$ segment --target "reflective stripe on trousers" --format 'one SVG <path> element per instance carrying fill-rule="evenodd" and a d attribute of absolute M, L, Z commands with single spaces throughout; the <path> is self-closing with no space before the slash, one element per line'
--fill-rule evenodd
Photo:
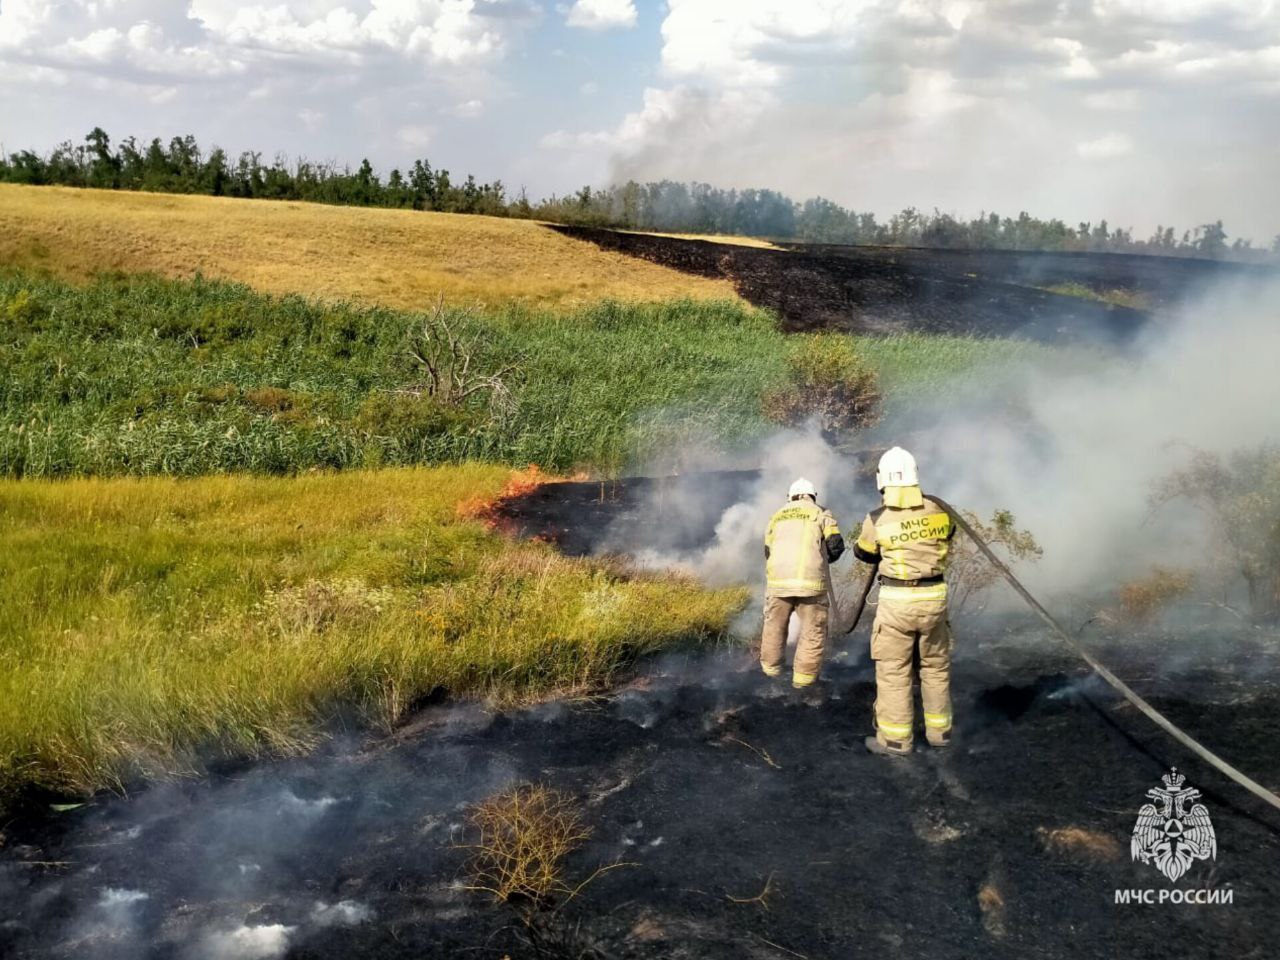
<path fill-rule="evenodd" d="M 920 587 L 882 587 L 871 639 L 871 654 L 876 666 L 876 686 L 875 720 L 878 738 L 882 741 L 891 740 L 909 745 L 913 737 L 914 711 L 913 684 L 915 680 L 914 659 L 919 652 L 919 679 L 926 734 L 939 738 L 950 729 L 952 714 L 949 686 L 950 660 L 952 641 L 946 618 L 945 583 Z"/>

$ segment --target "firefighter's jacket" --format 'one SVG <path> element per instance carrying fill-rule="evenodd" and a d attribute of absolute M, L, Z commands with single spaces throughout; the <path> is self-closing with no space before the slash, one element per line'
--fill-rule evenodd
<path fill-rule="evenodd" d="M 858 559 L 876 566 L 880 577 L 907 583 L 924 580 L 928 584 L 909 587 L 902 599 L 927 599 L 929 594 L 945 597 L 945 585 L 942 581 L 949 549 L 956 527 L 951 517 L 937 504 L 920 493 L 918 487 L 900 488 L 886 488 L 886 504 L 866 516 L 853 551 Z M 899 590 L 895 587 L 882 586 L 881 597 L 885 599 L 895 598 Z"/>
<path fill-rule="evenodd" d="M 832 513 L 806 496 L 788 503 L 774 514 L 770 521 L 765 538 L 767 595 L 775 597 L 811 597 L 825 594 L 827 587 L 827 564 L 839 558 L 846 548 L 837 523 Z"/>

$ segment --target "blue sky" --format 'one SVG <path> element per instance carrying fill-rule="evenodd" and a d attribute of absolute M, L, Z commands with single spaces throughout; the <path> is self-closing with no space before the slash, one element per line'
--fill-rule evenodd
<path fill-rule="evenodd" d="M 1269 0 L 461 0 L 0 0 L 0 140 L 6 149 L 47 148 L 102 124 L 114 137 L 194 133 L 201 143 L 356 164 L 367 155 L 382 172 L 424 156 L 458 174 L 499 179 L 536 197 L 625 177 L 697 179 L 724 185 L 774 187 L 798 197 L 822 195 L 885 215 L 909 204 L 971 216 L 984 209 L 1110 222 L 1145 233 L 1161 222 L 1185 227 L 1224 217 L 1230 234 L 1269 244 L 1280 229 L 1280 3 Z"/>

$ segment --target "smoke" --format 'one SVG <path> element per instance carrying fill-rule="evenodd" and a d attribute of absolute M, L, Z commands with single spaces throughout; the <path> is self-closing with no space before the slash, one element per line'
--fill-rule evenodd
<path fill-rule="evenodd" d="M 705 488 L 697 476 L 652 496 L 644 511 L 651 519 L 652 535 L 661 541 L 663 527 L 683 528 L 704 524 L 715 531 L 708 543 L 689 549 L 645 548 L 635 553 L 638 564 L 655 569 L 678 569 L 694 574 L 713 585 L 760 581 L 763 573 L 763 536 L 771 515 L 786 503 L 788 487 L 800 476 L 812 481 L 817 489 L 819 502 L 831 507 L 845 530 L 849 524 L 839 505 L 869 506 L 871 502 L 866 491 L 860 491 L 853 463 L 830 446 L 814 431 L 782 431 L 765 440 L 751 458 L 760 465 L 757 477 L 743 489 L 732 488 L 738 498 L 726 507 L 722 495 L 728 488 L 709 479 Z M 620 537 L 607 535 L 603 542 L 616 549 Z M 709 522 L 699 515 L 709 511 L 714 515 Z M 634 524 L 627 524 L 627 533 L 634 533 Z"/>
<path fill-rule="evenodd" d="M 408 875 L 454 876 L 463 857 L 452 842 L 469 805 L 517 780 L 521 763 L 499 748 L 476 752 L 472 742 L 491 724 L 491 715 L 467 705 L 439 708 L 420 718 L 422 737 L 365 750 L 364 741 L 337 739 L 319 758 L 262 765 L 206 783 L 158 784 L 125 802 L 87 810 L 76 831 L 93 842 L 78 843 L 66 876 L 29 881 L 0 866 L 0 901 L 16 905 L 11 930 L 0 916 L 0 954 L 8 955 L 6 937 L 63 955 L 90 955 L 108 960 L 168 955 L 183 960 L 259 960 L 313 952 L 321 943 L 356 942 L 377 925 L 423 918 L 463 917 L 473 906 L 465 888 L 448 886 L 424 890 L 422 898 L 404 900 L 405 864 L 413 865 Z M 43 857 L 71 860 L 50 849 Z"/>
<path fill-rule="evenodd" d="M 1159 479 L 1186 463 L 1193 449 L 1222 454 L 1280 439 L 1280 379 L 1273 371 L 1280 335 L 1273 306 L 1280 301 L 1280 284 L 1236 283 L 1217 287 L 1153 323 L 1129 351 L 1056 352 L 1021 368 L 981 371 L 941 389 L 930 404 L 896 412 L 864 438 L 868 450 L 901 443 L 918 456 L 923 488 L 985 518 L 998 508 L 1013 511 L 1018 527 L 1030 530 L 1044 550 L 1043 560 L 1017 570 L 1033 590 L 1047 597 L 1105 592 L 1118 582 L 1148 573 L 1154 565 L 1200 567 L 1215 533 L 1183 505 L 1157 503 L 1152 490 Z M 682 551 L 650 546 L 636 552 L 642 566 L 688 570 L 712 584 L 743 582 L 763 587 L 762 537 L 771 514 L 785 502 L 788 485 L 800 475 L 809 478 L 851 542 L 866 512 L 878 504 L 878 494 L 853 459 L 836 451 L 813 430 L 770 435 L 749 457 L 759 466 L 758 478 L 729 502 L 699 488 L 693 476 L 651 498 L 645 509 L 655 531 L 669 525 L 715 529 L 709 544 Z M 853 565 L 850 557 L 834 568 L 837 584 Z M 740 624 L 754 630 L 754 610 Z M 604 537 L 610 549 L 617 549 L 617 537 Z M 628 532 L 645 527 L 629 521 Z"/>
<path fill-rule="evenodd" d="M 1020 527 L 1030 529 L 1044 549 L 1044 560 L 1024 570 L 1029 585 L 1048 594 L 1097 590 L 1148 571 L 1154 565 L 1200 567 L 1216 534 L 1182 505 L 1157 503 L 1152 490 L 1159 479 L 1185 464 L 1193 449 L 1224 454 L 1280 439 L 1280 380 L 1272 370 L 1280 338 L 1274 307 L 1280 300 L 1280 284 L 1223 285 L 1181 308 L 1168 320 L 1151 324 L 1131 354 L 1105 357 L 1081 370 L 1057 370 L 1047 365 L 1010 373 L 994 381 L 986 399 L 948 409 L 941 401 L 938 418 L 908 439 L 921 464 L 923 483 L 958 506 L 985 516 L 998 507 L 1013 511 Z"/>
<path fill-rule="evenodd" d="M 108 887 L 103 890 L 90 915 L 89 922 L 83 935 L 91 937 L 100 936 L 114 939 L 133 935 L 138 926 L 140 906 L 149 898 L 147 893 L 136 890 Z"/>
<path fill-rule="evenodd" d="M 371 921 L 374 917 L 374 911 L 364 904 L 351 900 L 344 900 L 332 905 L 321 902 L 317 903 L 311 914 L 312 921 L 320 926 L 354 926 Z"/>
<path fill-rule="evenodd" d="M 202 960 L 268 960 L 283 955 L 288 946 L 289 940 L 296 927 L 279 924 L 254 926 L 242 925 L 232 929 L 211 934 L 206 937 L 196 955 Z"/>

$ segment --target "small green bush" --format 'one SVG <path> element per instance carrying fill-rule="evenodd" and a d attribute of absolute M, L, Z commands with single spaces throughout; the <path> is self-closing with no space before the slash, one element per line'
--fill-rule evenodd
<path fill-rule="evenodd" d="M 838 441 L 861 429 L 872 425 L 880 419 L 882 400 L 875 371 L 859 355 L 851 338 L 845 335 L 824 333 L 804 336 L 801 345 L 788 356 L 788 376 L 785 384 L 765 393 L 762 402 L 764 414 L 771 422 L 796 428 L 814 419 L 825 437 Z"/>
<path fill-rule="evenodd" d="M 370 395 L 361 406 L 354 422 L 358 429 L 373 436 L 391 437 L 402 440 L 412 441 L 480 426 L 487 418 L 479 412 L 468 408 L 446 405 L 429 396 L 410 393 L 377 392 Z"/>

